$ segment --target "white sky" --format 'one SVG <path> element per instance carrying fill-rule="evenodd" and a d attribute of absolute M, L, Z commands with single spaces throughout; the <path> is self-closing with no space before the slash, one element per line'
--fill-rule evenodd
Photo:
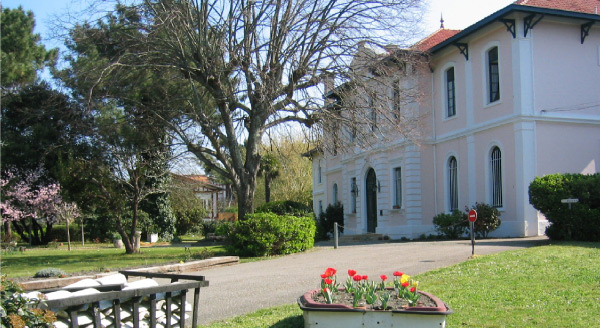
<path fill-rule="evenodd" d="M 424 17 L 423 27 L 424 29 L 422 37 L 429 35 L 440 27 L 440 16 L 442 13 L 445 21 L 445 28 L 452 29 L 463 29 L 473 24 L 498 10 L 507 6 L 516 0 L 423 0 L 428 2 L 427 11 Z M 33 10 L 36 21 L 36 32 L 41 34 L 43 42 L 47 44 L 47 48 L 51 48 L 59 46 L 58 42 L 49 40 L 48 28 L 57 15 L 64 14 L 69 7 L 76 8 L 81 8 L 90 1 L 87 0 L 1 0 L 2 7 L 15 8 L 20 5 L 26 10 Z"/>

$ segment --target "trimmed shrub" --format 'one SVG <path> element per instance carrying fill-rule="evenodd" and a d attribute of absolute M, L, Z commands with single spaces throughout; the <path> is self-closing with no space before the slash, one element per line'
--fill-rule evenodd
<path fill-rule="evenodd" d="M 206 214 L 206 210 L 201 208 L 191 208 L 186 210 L 176 211 L 175 214 L 175 226 L 177 235 L 181 236 L 190 233 L 196 233 L 201 232 L 202 228 L 203 220 Z"/>
<path fill-rule="evenodd" d="M 546 235 L 554 240 L 600 241 L 600 173 L 591 175 L 575 174 L 553 174 L 535 178 L 529 186 L 529 202 L 546 217 L 550 224 L 546 231 Z M 570 210 L 568 204 L 564 204 L 560 201 L 567 198 L 577 198 L 580 202 L 572 204 Z"/>
<path fill-rule="evenodd" d="M 279 201 L 266 203 L 262 205 L 255 209 L 255 213 L 272 213 L 280 215 L 289 215 L 299 217 L 309 216 L 312 211 L 311 207 L 301 203 L 289 200 L 284 201 Z"/>
<path fill-rule="evenodd" d="M 456 239 L 460 238 L 464 235 L 468 228 L 468 221 L 467 214 L 462 212 L 458 210 L 454 210 L 451 214 L 443 213 L 437 214 L 433 219 L 433 223 L 436 230 L 440 235 L 446 238 L 452 239 Z"/>
<path fill-rule="evenodd" d="M 49 236 L 49 240 L 52 241 L 63 242 L 67 242 L 66 225 L 54 225 Z M 70 224 L 69 229 L 71 242 L 81 242 L 81 230 L 78 224 Z"/>
<path fill-rule="evenodd" d="M 487 238 L 489 233 L 497 229 L 501 225 L 500 214 L 497 208 L 487 204 L 483 203 L 477 203 L 470 209 L 475 209 L 477 212 L 477 219 L 474 224 L 474 233 L 480 238 Z M 467 206 L 464 211 L 468 213 L 470 210 Z"/>
<path fill-rule="evenodd" d="M 281 216 L 273 213 L 256 213 L 247 215 L 245 220 L 236 222 L 232 224 L 228 237 L 229 242 L 227 246 L 228 250 L 236 255 L 245 257 L 289 254 L 304 251 L 313 247 L 316 226 L 313 218 L 309 217 Z"/>
<path fill-rule="evenodd" d="M 341 227 L 339 228 L 341 233 L 343 230 L 344 219 L 343 204 L 340 202 L 336 202 L 336 203 L 328 205 L 325 211 L 320 215 L 317 230 L 319 239 L 328 239 L 329 235 L 333 235 L 334 229 L 334 223 L 338 223 Z"/>
<path fill-rule="evenodd" d="M 39 278 L 58 277 L 65 276 L 66 274 L 63 270 L 56 268 L 47 268 L 45 269 L 39 270 L 39 271 L 35 273 L 34 278 Z"/>

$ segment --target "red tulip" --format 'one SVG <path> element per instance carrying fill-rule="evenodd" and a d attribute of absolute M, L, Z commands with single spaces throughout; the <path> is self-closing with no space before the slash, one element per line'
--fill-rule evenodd
<path fill-rule="evenodd" d="M 403 274 L 403 273 L 399 271 L 396 271 L 392 274 L 397 277 L 401 277 Z"/>
<path fill-rule="evenodd" d="M 334 276 L 336 274 L 337 270 L 333 268 L 327 268 L 325 272 L 326 275 L 330 277 Z"/>
<path fill-rule="evenodd" d="M 328 278 L 328 275 L 324 273 L 325 274 L 322 274 L 320 275 L 322 279 Z"/>
<path fill-rule="evenodd" d="M 348 271 L 348 275 L 351 277 L 355 276 L 357 272 L 358 271 L 349 269 Z"/>
<path fill-rule="evenodd" d="M 382 281 L 383 280 L 384 281 L 388 279 L 389 278 L 385 275 L 381 275 L 380 277 Z"/>
<path fill-rule="evenodd" d="M 324 288 L 323 291 L 324 293 L 328 293 L 329 291 L 329 289 L 328 288 Z"/>
<path fill-rule="evenodd" d="M 363 275 L 362 278 L 362 280 L 368 280 L 368 276 L 367 275 Z"/>
<path fill-rule="evenodd" d="M 410 292 L 414 292 L 413 293 L 416 291 L 416 287 L 412 287 L 410 290 Z"/>
<path fill-rule="evenodd" d="M 333 281 L 331 279 L 325 278 L 324 280 L 325 284 L 330 285 L 331 285 Z"/>
<path fill-rule="evenodd" d="M 362 276 L 360 275 L 354 275 L 353 278 L 354 281 L 358 282 L 362 280 Z"/>

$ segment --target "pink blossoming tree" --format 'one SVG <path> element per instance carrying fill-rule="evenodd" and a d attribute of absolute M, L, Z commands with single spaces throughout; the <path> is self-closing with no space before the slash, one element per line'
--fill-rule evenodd
<path fill-rule="evenodd" d="M 16 232 L 21 236 L 23 240 L 27 240 L 34 245 L 48 244 L 51 233 L 53 224 L 57 223 L 59 219 L 57 213 L 58 207 L 63 201 L 60 194 L 61 188 L 58 183 L 45 183 L 41 180 L 44 175 L 43 170 L 39 170 L 26 172 L 20 175 L 13 171 L 4 172 L 0 181 L 0 185 L 2 188 L 2 199 L 0 203 L 0 209 L 2 216 L 2 222 L 5 226 L 5 233 L 10 234 L 11 226 L 14 227 Z"/>

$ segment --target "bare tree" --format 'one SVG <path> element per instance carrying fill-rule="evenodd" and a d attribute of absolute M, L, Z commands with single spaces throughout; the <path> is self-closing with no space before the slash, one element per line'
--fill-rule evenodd
<path fill-rule="evenodd" d="M 389 106 L 370 106 L 372 111 L 381 111 L 382 115 L 372 114 L 365 119 L 365 104 L 358 101 L 345 101 L 343 114 L 324 104 L 324 78 L 333 77 L 334 84 L 347 86 L 336 89 L 368 94 L 376 86 L 371 81 L 386 70 L 363 69 L 358 66 L 371 67 L 383 58 L 374 52 L 375 57 L 352 62 L 359 43 L 382 48 L 391 43 L 404 43 L 412 34 L 421 9 L 421 0 L 234 0 L 227 1 L 183 0 L 145 0 L 133 5 L 118 7 L 132 32 L 118 47 L 123 50 L 118 57 L 111 58 L 107 72 L 113 67 L 132 66 L 147 66 L 178 72 L 194 92 L 188 106 L 173 109 L 181 111 L 177 122 L 169 121 L 176 135 L 207 168 L 229 179 L 235 188 L 241 218 L 251 211 L 260 161 L 260 146 L 266 131 L 284 124 L 296 123 L 309 128 L 316 127 L 320 135 L 326 137 L 340 133 L 342 126 L 351 131 L 364 131 L 362 124 L 381 125 L 381 118 L 391 115 Z M 402 121 L 395 117 L 389 122 L 398 130 L 403 130 Z M 358 134 L 366 140 L 372 136 L 374 130 Z M 396 56 L 397 60 L 413 60 L 411 56 Z M 381 63 L 380 68 L 390 64 Z"/>

